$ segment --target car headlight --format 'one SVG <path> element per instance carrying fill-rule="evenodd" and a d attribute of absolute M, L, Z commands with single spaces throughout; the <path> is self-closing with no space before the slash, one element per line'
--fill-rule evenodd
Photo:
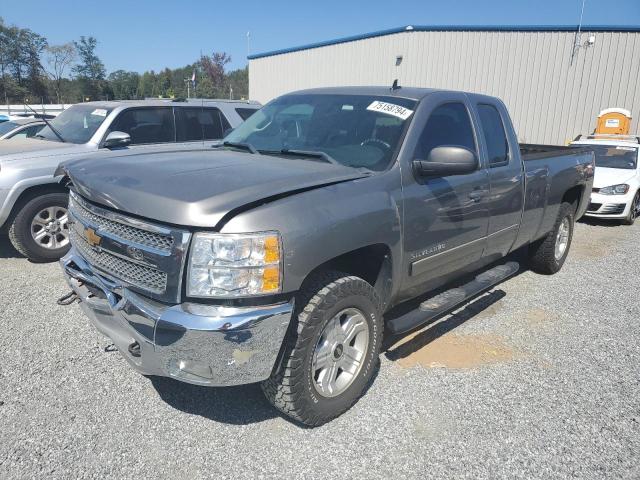
<path fill-rule="evenodd" d="M 282 273 L 281 268 L 282 261 L 280 235 L 276 232 L 267 232 L 251 234 L 228 234 L 200 232 L 194 234 L 189 261 L 187 287 L 187 295 L 194 297 L 206 297 L 229 298 L 273 294 L 281 292 Z"/>
<path fill-rule="evenodd" d="M 625 184 L 616 185 L 604 187 L 599 190 L 599 193 L 605 195 L 623 195 L 627 193 L 629 189 L 629 185 Z"/>

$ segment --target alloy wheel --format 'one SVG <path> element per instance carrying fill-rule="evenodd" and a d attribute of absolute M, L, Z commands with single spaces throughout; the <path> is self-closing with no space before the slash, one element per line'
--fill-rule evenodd
<path fill-rule="evenodd" d="M 32 238 L 39 246 L 51 250 L 55 250 L 67 246 L 69 242 L 69 228 L 68 213 L 66 208 L 58 206 L 50 206 L 39 211 L 32 220 L 30 230 Z"/>
<path fill-rule="evenodd" d="M 322 397 L 334 397 L 344 392 L 353 382 L 361 370 L 369 346 L 369 325 L 363 313 L 355 308 L 348 308 L 341 311 L 330 320 L 324 328 L 316 345 L 312 360 L 312 379 L 316 390 Z"/>
<path fill-rule="evenodd" d="M 570 219 L 566 216 L 562 221 L 558 229 L 558 232 L 556 237 L 555 250 L 554 254 L 556 261 L 559 261 L 564 255 L 567 249 L 569 241 L 570 229 Z"/>

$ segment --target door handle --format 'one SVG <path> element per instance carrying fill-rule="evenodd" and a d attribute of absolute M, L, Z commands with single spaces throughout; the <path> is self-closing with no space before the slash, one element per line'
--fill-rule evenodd
<path fill-rule="evenodd" d="M 470 199 L 477 203 L 478 202 L 481 200 L 484 195 L 484 191 L 478 191 L 480 190 L 476 191 L 473 191 L 468 195 L 469 199 Z"/>

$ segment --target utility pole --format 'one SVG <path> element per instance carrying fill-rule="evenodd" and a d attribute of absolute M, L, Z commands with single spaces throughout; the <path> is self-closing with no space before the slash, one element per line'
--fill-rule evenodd
<path fill-rule="evenodd" d="M 187 87 L 187 99 L 191 98 L 190 97 L 190 87 L 191 79 L 186 78 L 184 81 L 186 83 Z"/>

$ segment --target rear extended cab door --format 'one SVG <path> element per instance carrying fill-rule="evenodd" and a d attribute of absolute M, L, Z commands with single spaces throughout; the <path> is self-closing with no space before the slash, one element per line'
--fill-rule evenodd
<path fill-rule="evenodd" d="M 473 94 L 469 96 L 479 127 L 479 139 L 483 155 L 486 159 L 490 188 L 490 193 L 487 203 L 489 218 L 486 247 L 483 255 L 489 260 L 501 258 L 510 251 L 517 237 L 522 217 L 524 190 L 523 164 L 520 156 L 518 141 L 507 110 L 503 103 L 496 98 Z"/>
<path fill-rule="evenodd" d="M 457 92 L 435 92 L 426 96 L 417 107 L 413 125 L 406 137 L 401 167 L 403 198 L 403 268 L 406 273 L 401 290 L 401 297 L 410 298 L 444 284 L 452 278 L 464 272 L 475 270 L 482 259 L 486 244 L 489 215 L 489 176 L 475 113 L 467 95 Z M 411 162 L 415 159 L 425 160 L 431 148 L 443 145 L 461 146 L 474 150 L 478 159 L 478 169 L 469 174 L 422 178 L 413 171 Z M 430 136 L 432 131 L 437 131 L 437 137 Z"/>

